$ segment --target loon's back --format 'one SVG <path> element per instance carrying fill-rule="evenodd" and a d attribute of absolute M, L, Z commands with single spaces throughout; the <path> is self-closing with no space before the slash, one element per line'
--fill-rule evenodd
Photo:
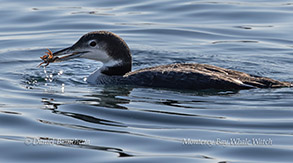
<path fill-rule="evenodd" d="M 128 84 L 151 87 L 160 87 L 180 89 L 191 89 L 195 90 L 204 89 L 240 89 L 263 88 L 269 88 L 292 87 L 291 83 L 287 82 L 283 82 L 275 80 L 269 78 L 256 76 L 241 72 L 218 67 L 210 65 L 202 64 L 172 64 L 168 65 L 165 65 L 142 69 L 136 71 L 130 72 L 123 76 L 128 82 Z"/>

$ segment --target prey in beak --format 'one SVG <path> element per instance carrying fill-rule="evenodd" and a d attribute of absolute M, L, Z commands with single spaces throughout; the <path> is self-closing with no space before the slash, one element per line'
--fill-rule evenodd
<path fill-rule="evenodd" d="M 43 57 L 39 57 L 44 61 L 37 66 L 39 67 L 43 64 L 47 64 L 43 66 L 45 67 L 47 66 L 51 63 L 60 62 L 76 58 L 80 57 L 83 54 L 88 52 L 86 51 L 82 51 L 80 52 L 72 50 L 72 48 L 71 47 L 60 50 L 54 53 L 52 53 L 52 51 L 48 49 L 47 48 L 48 52 L 44 52 L 48 55 L 44 55 Z"/>

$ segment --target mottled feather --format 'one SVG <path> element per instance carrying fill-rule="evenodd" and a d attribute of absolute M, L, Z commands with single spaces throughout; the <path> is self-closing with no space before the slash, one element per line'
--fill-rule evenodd
<path fill-rule="evenodd" d="M 167 65 L 152 67 L 130 72 L 123 76 L 130 84 L 143 86 L 162 87 L 168 88 L 187 89 L 239 89 L 262 88 L 271 88 L 288 87 L 293 86 L 288 82 L 283 82 L 275 80 L 269 78 L 256 76 L 241 72 L 204 64 L 171 64 Z"/>

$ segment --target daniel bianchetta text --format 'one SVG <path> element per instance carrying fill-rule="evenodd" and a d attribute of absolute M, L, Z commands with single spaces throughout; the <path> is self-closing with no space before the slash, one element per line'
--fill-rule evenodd
<path fill-rule="evenodd" d="M 185 145 L 199 145 L 216 146 L 214 145 L 223 146 L 269 146 L 273 145 L 273 140 L 270 138 L 265 138 L 267 139 L 261 138 L 243 138 L 245 139 L 240 138 L 236 138 L 224 139 L 218 138 L 214 140 L 197 139 L 185 138 L 182 140 L 182 144 Z"/>

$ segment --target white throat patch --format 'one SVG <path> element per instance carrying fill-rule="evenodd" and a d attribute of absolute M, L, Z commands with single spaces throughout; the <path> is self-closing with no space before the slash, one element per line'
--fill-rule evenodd
<path fill-rule="evenodd" d="M 103 66 L 99 69 L 98 69 L 92 73 L 89 77 L 88 76 L 86 81 L 91 84 L 96 84 L 99 77 L 100 79 L 102 76 L 106 76 L 105 75 L 101 73 L 101 71 L 107 69 L 108 67 L 112 67 L 116 65 L 119 65 L 123 62 L 120 60 L 111 60 L 103 64 Z"/>
<path fill-rule="evenodd" d="M 116 65 L 120 65 L 122 62 L 122 60 L 111 60 L 103 64 L 103 67 L 112 67 Z"/>

